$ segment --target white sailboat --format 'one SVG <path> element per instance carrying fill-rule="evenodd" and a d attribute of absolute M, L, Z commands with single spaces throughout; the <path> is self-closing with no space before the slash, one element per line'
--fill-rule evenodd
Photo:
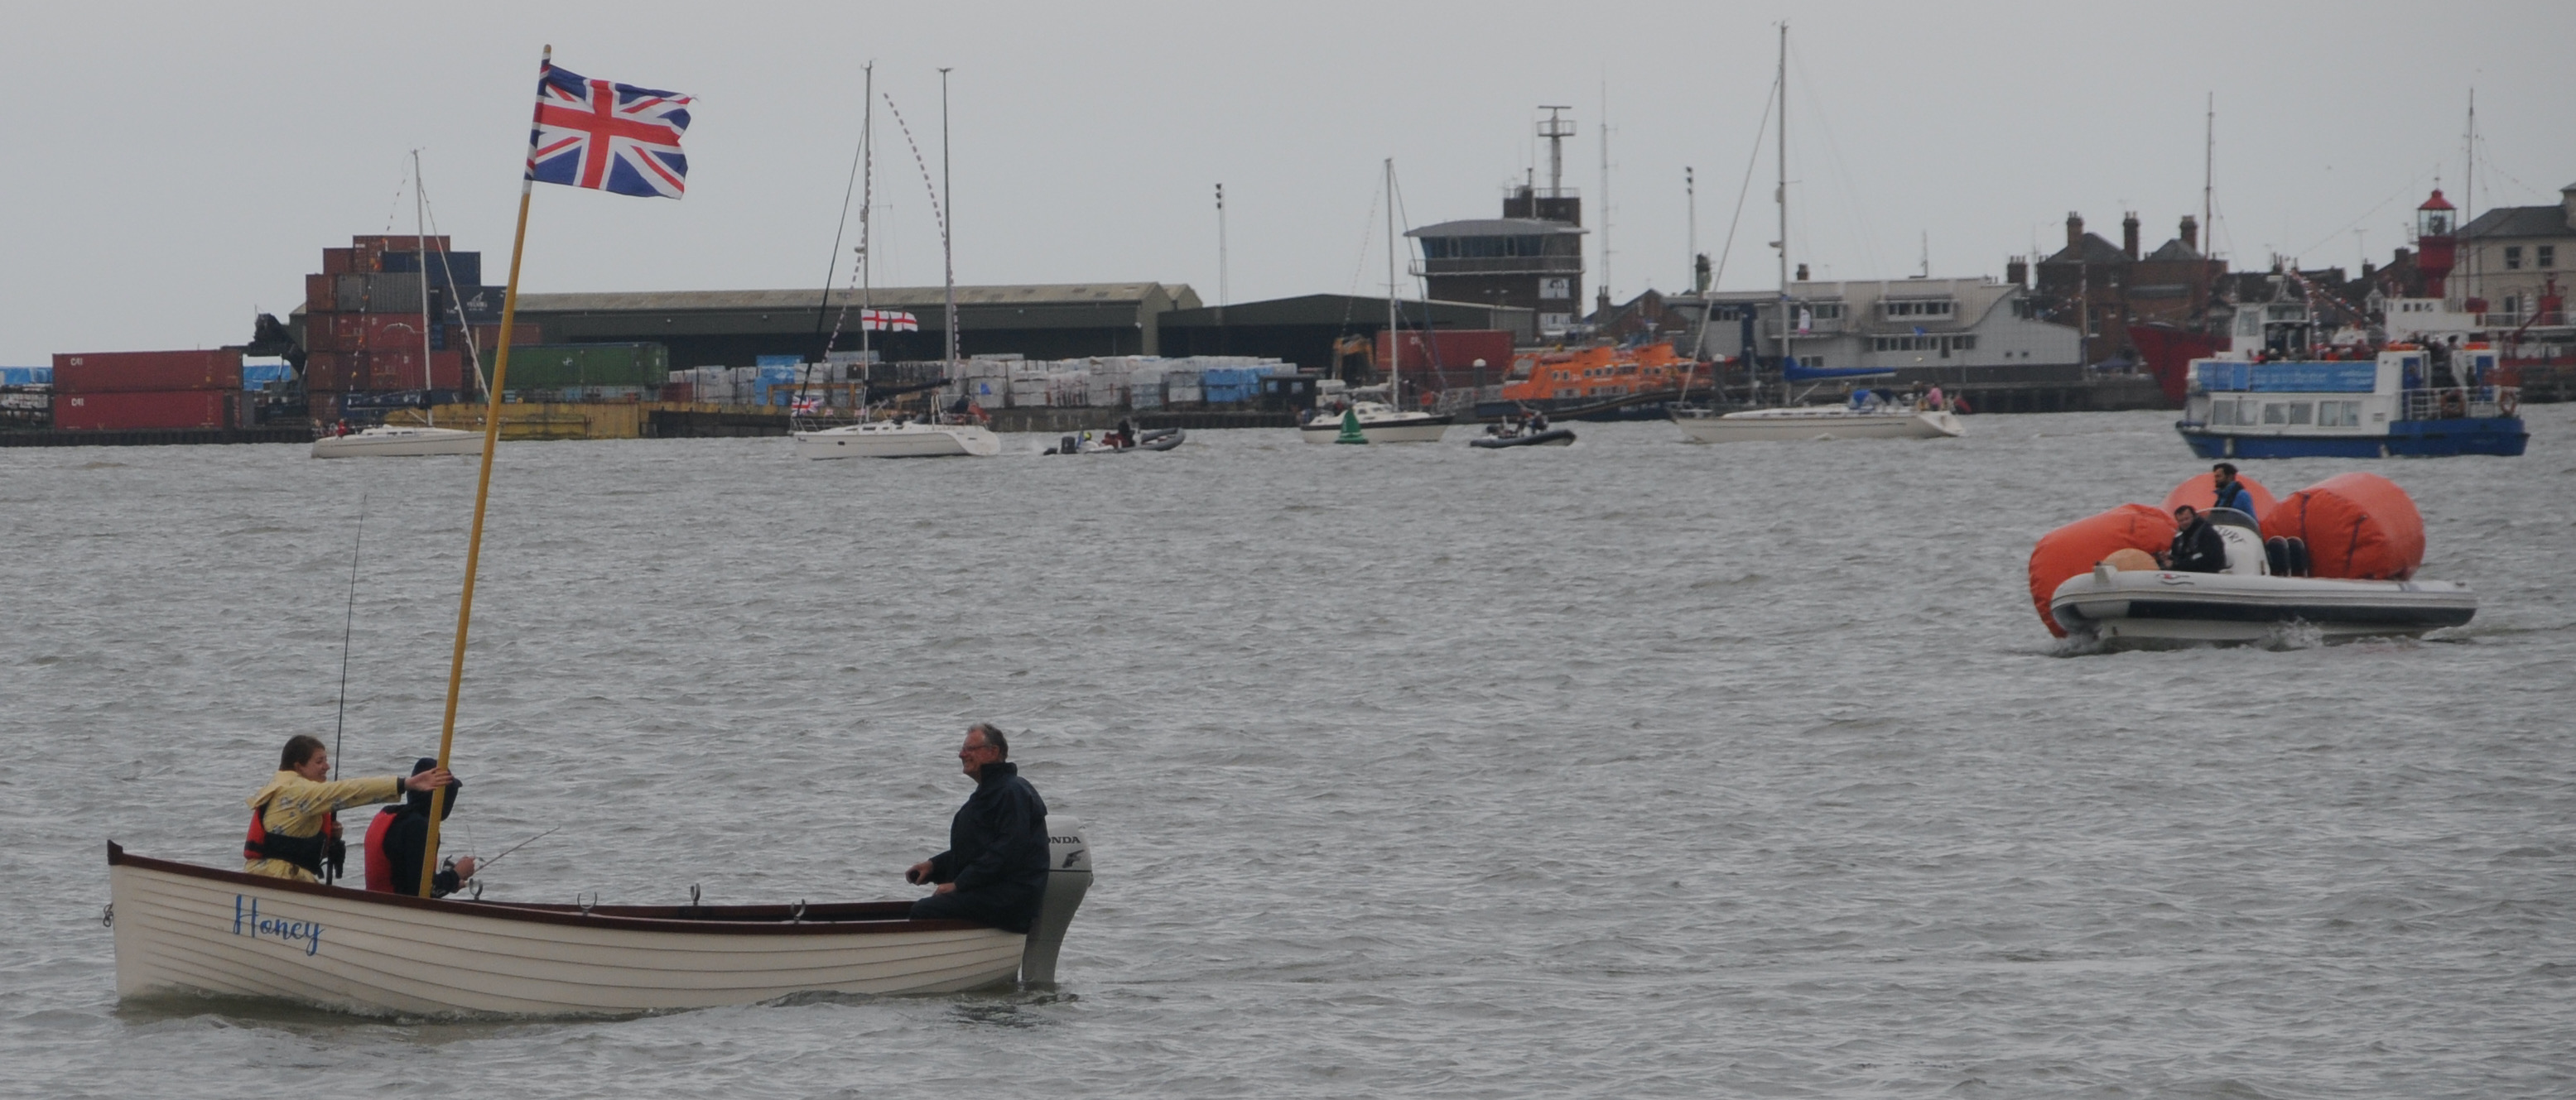
<path fill-rule="evenodd" d="M 1385 161 L 1389 262 L 1387 340 L 1388 349 L 1388 380 L 1383 388 L 1383 400 L 1356 399 L 1340 410 L 1314 410 L 1299 424 L 1300 437 L 1310 443 L 1328 444 L 1349 441 L 1345 427 L 1355 427 L 1358 440 L 1369 444 L 1439 442 L 1454 419 L 1450 414 L 1406 410 L 1402 403 L 1396 270 L 1399 241 L 1396 225 L 1392 157 Z M 1379 387 L 1364 387 L 1353 394 L 1375 396 Z"/>
<path fill-rule="evenodd" d="M 440 455 L 480 455 L 483 433 L 435 427 L 433 423 L 418 425 L 380 425 L 345 434 L 321 436 L 314 441 L 308 454 L 314 458 L 435 456 Z M 425 231 L 425 195 L 421 189 L 418 152 L 414 151 L 416 214 L 415 239 L 421 296 L 423 392 L 436 388 L 431 359 L 433 318 L 429 296 L 430 269 Z"/>
<path fill-rule="evenodd" d="M 936 409 L 925 416 L 869 421 L 863 399 L 860 422 L 827 428 L 791 431 L 794 453 L 806 459 L 950 457 L 992 457 L 1000 454 L 1000 437 L 981 423 Z M 862 350 L 875 313 L 868 307 L 872 213 L 873 164 L 872 151 L 873 94 L 871 64 L 869 68 L 867 120 L 863 125 L 862 158 L 869 197 L 863 205 L 859 268 Z M 937 193 L 946 282 L 944 357 L 946 375 L 955 377 L 958 358 L 958 338 L 952 246 L 946 195 Z M 942 125 L 944 162 L 947 111 L 943 70 Z"/>
<path fill-rule="evenodd" d="M 1687 441 L 1697 443 L 1806 439 L 1923 438 L 1957 437 L 1964 431 L 1956 415 L 1948 409 L 1920 409 L 1902 405 L 1871 403 L 1848 406 L 1806 406 L 1786 404 L 1776 407 L 1724 412 L 1715 409 L 1674 407 L 1670 414 Z M 1775 193 L 1779 214 L 1779 281 L 1778 314 L 1784 397 L 1795 360 L 1792 341 L 1798 330 L 1789 274 L 1785 131 L 1787 122 L 1786 23 L 1781 24 L 1778 81 L 1777 181 Z"/>

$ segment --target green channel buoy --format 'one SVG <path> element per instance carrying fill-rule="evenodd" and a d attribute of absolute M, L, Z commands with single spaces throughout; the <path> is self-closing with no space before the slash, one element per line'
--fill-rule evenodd
<path fill-rule="evenodd" d="M 1360 444 L 1365 446 L 1368 442 L 1360 427 L 1355 410 L 1345 410 L 1342 418 L 1340 431 L 1335 441 L 1338 444 Z"/>

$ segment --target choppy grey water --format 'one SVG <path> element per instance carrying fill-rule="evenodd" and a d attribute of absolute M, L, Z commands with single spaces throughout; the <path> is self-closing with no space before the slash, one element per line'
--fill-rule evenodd
<path fill-rule="evenodd" d="M 1172 1095 L 2563 1096 L 2576 1091 L 2576 610 L 2564 577 L 2576 525 L 2576 407 L 2534 407 L 2529 456 L 2374 464 L 2414 493 L 2430 525 L 2427 575 L 2475 583 L 2485 604 L 2473 626 L 2435 641 L 2073 655 L 2043 633 L 2022 586 L 2027 548 L 2048 527 L 2165 489 L 2198 468 L 2157 414 L 1979 417 L 1964 441 L 1685 445 L 1664 425 L 1587 426 L 1571 451 L 1308 447 L 1283 432 L 1207 432 L 1173 455 L 1039 459 L 1029 438 L 991 462 L 798 463 L 779 440 L 527 444 L 502 451 L 456 764 L 470 785 L 450 836 L 487 854 L 533 831 L 564 829 L 492 871 L 492 897 L 739 901 L 910 896 L 897 870 L 937 846 L 964 787 L 949 752 L 966 722 L 995 719 L 1052 807 L 1088 823 L 1100 878 L 1068 941 L 1059 993 L 808 1000 L 620 1021 L 383 1022 L 263 1004 L 115 1000 L 102 843 L 229 867 L 250 793 L 289 733 L 331 733 L 350 537 L 362 497 L 368 509 L 344 757 L 353 772 L 394 770 L 434 747 L 474 469 L 465 459 L 314 462 L 283 446 L 0 451 L 0 823 L 1 1093 L 52 1096 L 411 1094 L 578 1096 Z M 2253 470 L 2282 493 L 2352 465 L 2302 460 Z"/>

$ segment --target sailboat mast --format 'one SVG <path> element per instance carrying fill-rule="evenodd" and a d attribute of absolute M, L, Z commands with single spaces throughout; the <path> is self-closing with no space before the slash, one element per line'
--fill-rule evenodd
<path fill-rule="evenodd" d="M 2214 252 L 2214 93 L 2207 94 L 2205 111 L 2204 200 L 2203 216 L 2199 227 L 2202 238 L 2201 256 L 2205 258 Z"/>
<path fill-rule="evenodd" d="M 873 61 L 863 68 L 865 112 L 863 119 L 861 154 L 863 164 L 861 230 L 859 247 L 860 303 L 863 318 L 860 328 L 862 371 L 867 370 L 871 347 L 870 329 L 874 319 L 870 299 L 870 264 L 872 257 L 873 163 L 872 139 L 873 121 Z M 859 404 L 864 419 L 867 393 L 863 379 Z"/>
<path fill-rule="evenodd" d="M 942 157 L 943 163 L 941 187 L 942 225 L 946 325 L 945 372 L 954 376 L 958 353 L 958 332 L 953 264 L 953 199 L 950 184 L 948 80 L 949 68 L 943 67 L 939 69 L 942 77 Z"/>
<path fill-rule="evenodd" d="M 425 195 L 421 187 L 419 157 L 416 148 L 412 153 L 416 207 L 415 241 L 417 262 L 416 266 L 421 289 L 420 297 L 422 326 L 424 392 L 434 389 L 434 376 L 430 362 L 432 317 L 430 303 L 425 226 Z"/>
<path fill-rule="evenodd" d="M 1792 358 L 1791 342 L 1794 325 L 1791 310 L 1788 251 L 1789 237 L 1786 192 L 1786 24 L 1784 20 L 1779 27 L 1779 58 L 1776 79 L 1779 88 L 1777 134 L 1777 168 L 1775 195 L 1779 217 L 1778 263 L 1781 366 L 1784 405 L 1789 399 L 1788 365 Z"/>
<path fill-rule="evenodd" d="M 1391 156 L 1385 160 L 1388 255 L 1388 299 L 1387 344 L 1388 350 L 1389 405 L 1400 412 L 1403 408 L 1400 387 L 1400 355 L 1397 300 L 1396 263 L 1396 228 L 1394 180 Z"/>

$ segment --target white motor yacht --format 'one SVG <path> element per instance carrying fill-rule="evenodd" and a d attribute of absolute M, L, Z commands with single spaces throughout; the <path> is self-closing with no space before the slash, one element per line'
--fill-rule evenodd
<path fill-rule="evenodd" d="M 311 445 L 310 456 L 316 458 L 391 456 L 481 455 L 484 436 L 483 432 L 430 427 L 386 425 L 371 427 L 347 434 L 319 437 Z"/>
<path fill-rule="evenodd" d="M 1358 401 L 1347 410 L 1369 444 L 1439 442 L 1454 419 L 1452 415 L 1400 410 L 1378 401 Z M 1307 443 L 1334 444 L 1341 435 L 1345 418 L 1342 413 L 1318 411 L 1299 426 L 1300 435 Z"/>
<path fill-rule="evenodd" d="M 797 455 L 813 459 L 938 457 L 992 457 L 1000 453 L 1000 437 L 984 426 L 973 424 L 945 424 L 908 420 L 900 421 L 872 421 L 792 434 Z"/>
<path fill-rule="evenodd" d="M 1710 443 L 1762 440 L 1958 437 L 1964 432 L 1955 413 L 1947 410 L 1922 410 L 1885 406 L 1857 409 L 1841 406 L 1767 408 L 1720 414 L 1705 410 L 1674 410 L 1673 418 L 1689 442 Z"/>

